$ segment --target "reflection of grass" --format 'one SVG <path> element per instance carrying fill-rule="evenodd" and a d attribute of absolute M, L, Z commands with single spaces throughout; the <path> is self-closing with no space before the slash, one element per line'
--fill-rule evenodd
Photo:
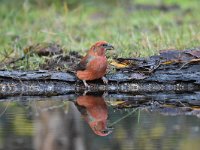
<path fill-rule="evenodd" d="M 33 133 L 33 124 L 28 120 L 26 119 L 28 118 L 25 118 L 24 114 L 20 114 L 16 115 L 14 122 L 14 126 L 16 134 L 19 135 L 32 135 Z"/>
<path fill-rule="evenodd" d="M 0 105 L 0 119 L 2 115 L 3 116 L 10 104 L 10 101 L 8 101 L 4 106 L 4 102 L 3 105 Z M 2 106 L 3 106 L 3 107 L 2 108 Z"/>
<path fill-rule="evenodd" d="M 29 136 L 32 135 L 33 129 L 33 125 L 31 120 L 27 118 L 27 113 L 28 113 L 24 108 L 20 107 L 19 107 L 18 103 L 7 101 L 9 102 L 1 102 L 0 105 L 1 114 L 0 119 L 1 124 L 0 129 L 1 137 L 9 133 L 6 132 L 12 132 L 17 135 L 25 135 Z"/>
<path fill-rule="evenodd" d="M 116 124 L 119 123 L 119 122 L 133 114 L 133 113 L 139 109 L 140 108 L 137 108 L 133 109 L 133 110 L 129 112 L 125 115 L 113 122 L 108 125 L 111 127 Z"/>
<path fill-rule="evenodd" d="M 189 47 L 199 46 L 200 38 L 199 24 L 200 16 L 198 7 L 200 3 L 199 0 L 188 1 L 184 0 L 175 1 L 181 6 L 181 8 L 165 12 L 157 10 L 140 10 L 128 9 L 118 4 L 111 4 L 101 3 L 97 5 L 90 3 L 79 4 L 72 10 L 68 12 L 67 5 L 65 5 L 59 8 L 53 5 L 50 7 L 46 7 L 43 9 L 27 3 L 27 2 L 17 7 L 11 7 L 6 5 L 0 5 L 0 17 L 1 21 L 0 28 L 0 52 L 14 50 L 11 54 L 18 54 L 22 55 L 22 48 L 28 45 L 39 42 L 49 42 L 53 41 L 64 46 L 65 50 L 78 50 L 82 52 L 97 40 L 107 40 L 115 45 L 117 55 L 125 57 L 129 57 L 137 55 L 147 56 L 156 53 L 158 49 L 175 48 L 181 49 Z M 41 63 L 39 58 L 36 63 L 34 60 L 30 65 L 34 70 L 38 67 L 37 63 Z M 173 4 L 173 0 L 162 0 L 168 4 Z M 147 3 L 147 0 L 142 0 L 143 5 Z M 150 3 L 156 4 L 156 0 Z M 26 62 L 22 62 L 22 67 Z"/>

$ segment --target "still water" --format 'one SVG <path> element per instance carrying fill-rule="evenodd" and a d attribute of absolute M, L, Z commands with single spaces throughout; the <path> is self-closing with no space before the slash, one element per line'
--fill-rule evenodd
<path fill-rule="evenodd" d="M 110 98 L 113 96 L 104 96 L 86 95 L 82 96 L 66 95 L 68 96 L 40 97 L 23 97 L 1 98 L 0 101 L 0 150 L 80 150 L 160 150 L 200 150 L 200 101 L 196 101 L 189 104 L 181 101 L 171 102 L 161 102 L 150 99 L 143 100 L 143 97 L 139 100 L 116 98 Z"/>

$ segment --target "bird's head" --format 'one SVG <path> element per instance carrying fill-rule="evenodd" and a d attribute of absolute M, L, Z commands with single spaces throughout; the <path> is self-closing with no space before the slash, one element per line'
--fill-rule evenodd
<path fill-rule="evenodd" d="M 114 48 L 112 45 L 105 41 L 99 41 L 97 42 L 91 47 L 89 52 L 94 55 L 100 56 L 104 56 L 107 49 L 108 50 L 113 50 Z"/>
<path fill-rule="evenodd" d="M 106 126 L 106 124 L 105 120 L 100 120 L 102 121 L 97 121 L 90 123 L 90 126 L 95 134 L 101 136 L 106 136 L 110 134 L 111 132 L 112 134 L 112 129 L 114 128 L 110 128 Z"/>

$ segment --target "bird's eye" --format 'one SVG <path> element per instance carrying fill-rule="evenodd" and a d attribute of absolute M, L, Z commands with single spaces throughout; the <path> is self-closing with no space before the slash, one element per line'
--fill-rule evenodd
<path fill-rule="evenodd" d="M 103 47 L 107 47 L 109 45 L 107 44 L 102 44 Z"/>
<path fill-rule="evenodd" d="M 107 134 L 109 132 L 107 130 L 103 130 L 102 133 Z"/>

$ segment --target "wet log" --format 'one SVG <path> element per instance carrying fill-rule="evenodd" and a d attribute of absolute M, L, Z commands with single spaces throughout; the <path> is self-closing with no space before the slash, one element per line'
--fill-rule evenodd
<path fill-rule="evenodd" d="M 134 101 L 138 103 L 139 104 L 140 103 L 139 101 L 143 102 L 148 101 L 152 102 L 153 101 L 158 101 L 164 103 L 179 103 L 180 105 L 185 104 L 194 105 L 198 105 L 200 108 L 200 101 L 199 103 L 200 97 L 200 92 L 186 92 L 184 93 L 180 92 L 180 93 L 174 92 L 170 92 L 162 93 L 164 92 L 144 93 L 106 93 L 106 94 L 101 92 L 95 93 L 97 92 L 90 92 L 86 94 L 88 95 L 99 96 L 103 96 L 106 101 L 113 101 L 122 100 L 128 102 Z M 0 98 L 0 102 L 13 101 L 17 101 L 21 103 L 28 103 L 28 102 L 37 100 L 40 101 L 40 100 L 44 101 L 48 100 L 59 101 L 76 101 L 77 98 L 83 94 L 81 93 L 70 93 L 70 94 L 54 96 L 49 97 L 44 95 L 42 96 L 23 96 L 21 95 L 13 97 L 2 97 Z"/>
<path fill-rule="evenodd" d="M 189 68 L 188 71 L 189 72 L 177 70 L 160 70 L 156 71 L 151 75 L 143 79 L 135 79 L 134 72 L 122 72 L 120 71 L 114 74 L 108 74 L 107 77 L 110 83 L 106 85 L 100 80 L 89 82 L 90 88 L 86 89 L 81 81 L 77 80 L 77 78 L 71 73 L 58 72 L 40 71 L 30 71 L 26 72 L 18 71 L 0 71 L 0 96 L 29 95 L 44 95 L 49 96 L 56 95 L 60 95 L 72 93 L 81 92 L 88 90 L 93 92 L 98 91 L 104 91 L 116 93 L 120 92 L 131 93 L 146 92 L 177 91 L 181 92 L 188 91 L 198 91 L 200 88 L 200 71 L 196 70 L 191 71 L 191 73 Z M 200 67 L 200 65 L 194 65 L 192 68 Z"/>
<path fill-rule="evenodd" d="M 16 71 L 0 70 L 0 97 L 19 95 L 35 96 L 44 95 L 48 96 L 70 94 L 68 93 L 84 92 L 85 90 L 93 92 L 107 91 L 113 93 L 138 93 L 167 92 L 171 91 L 180 92 L 187 92 L 200 91 L 200 49 L 196 50 L 178 51 L 171 51 L 163 52 L 159 55 L 152 56 L 148 58 L 116 58 L 117 63 L 121 63 L 126 64 L 124 68 L 118 68 L 115 66 L 115 73 L 108 73 L 106 76 L 109 82 L 106 86 L 101 80 L 97 80 L 88 82 L 90 86 L 88 89 L 84 87 L 82 81 L 78 80 L 73 72 L 60 72 L 44 70 L 34 71 Z"/>

